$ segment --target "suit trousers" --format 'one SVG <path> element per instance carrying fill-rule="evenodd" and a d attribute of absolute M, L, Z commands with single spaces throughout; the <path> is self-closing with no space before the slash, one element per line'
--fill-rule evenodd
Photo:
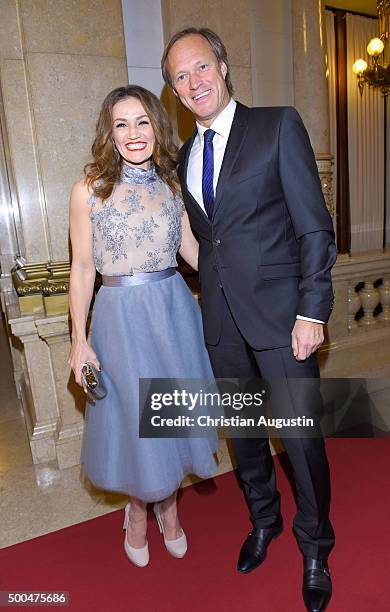
<path fill-rule="evenodd" d="M 321 417 L 322 404 L 319 388 L 319 370 L 315 354 L 300 363 L 294 358 L 291 346 L 260 351 L 252 349 L 242 336 L 223 295 L 221 338 L 216 346 L 207 345 L 208 350 L 215 376 L 219 378 L 250 378 L 260 376 L 266 380 L 274 379 L 277 384 L 271 386 L 271 398 L 272 416 L 292 416 Z M 334 545 L 334 533 L 329 517 L 331 492 L 329 467 L 322 435 L 318 437 L 280 437 L 293 469 L 296 491 L 297 511 L 293 524 L 293 531 L 303 555 L 317 559 L 326 559 Z M 261 438 L 233 438 L 232 442 L 240 478 L 242 482 L 250 512 L 250 517 L 255 529 L 271 528 L 280 524 L 280 495 L 276 487 L 275 471 L 267 434 Z M 283 414 L 278 414 L 278 407 L 283 405 Z M 307 388 L 308 379 L 313 379 L 311 387 Z"/>

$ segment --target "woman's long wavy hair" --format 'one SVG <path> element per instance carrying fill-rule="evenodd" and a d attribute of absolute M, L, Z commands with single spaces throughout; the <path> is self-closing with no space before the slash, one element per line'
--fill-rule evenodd
<path fill-rule="evenodd" d="M 155 143 L 152 156 L 156 169 L 162 180 L 166 182 L 174 194 L 180 192 L 176 171 L 178 157 L 177 148 L 174 142 L 172 129 L 166 109 L 157 97 L 149 91 L 138 85 L 130 85 L 114 89 L 105 97 L 96 126 L 96 136 L 91 149 L 93 161 L 87 164 L 84 169 L 87 184 L 93 188 L 95 194 L 103 200 L 107 199 L 111 194 L 115 185 L 120 179 L 123 160 L 116 148 L 112 138 L 113 126 L 112 110 L 115 104 L 124 99 L 131 97 L 139 100 L 150 120 L 155 136 Z"/>

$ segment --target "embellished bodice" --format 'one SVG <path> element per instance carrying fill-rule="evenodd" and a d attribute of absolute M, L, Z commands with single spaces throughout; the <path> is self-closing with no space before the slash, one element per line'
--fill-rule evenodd
<path fill-rule="evenodd" d="M 91 220 L 93 225 L 93 252 L 96 269 L 103 275 L 119 275 L 158 271 L 177 265 L 176 255 L 181 243 L 182 216 L 184 208 L 181 198 L 173 194 L 165 182 L 160 177 L 153 165 L 148 171 L 123 164 L 121 179 L 115 186 L 110 197 L 103 201 L 94 194 L 89 199 Z"/>

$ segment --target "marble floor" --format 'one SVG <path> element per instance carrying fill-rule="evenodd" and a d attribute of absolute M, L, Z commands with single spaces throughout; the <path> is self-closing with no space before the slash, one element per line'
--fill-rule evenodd
<path fill-rule="evenodd" d="M 99 491 L 81 480 L 79 466 L 59 470 L 56 461 L 33 466 L 22 410 L 13 381 L 12 364 L 3 320 L 0 319 L 0 502 L 0 548 L 8 546 L 108 513 L 124 506 L 128 502 L 125 496 Z M 226 446 L 222 445 L 220 453 L 220 474 L 231 469 L 231 462 Z M 192 484 L 187 480 L 184 485 Z"/>

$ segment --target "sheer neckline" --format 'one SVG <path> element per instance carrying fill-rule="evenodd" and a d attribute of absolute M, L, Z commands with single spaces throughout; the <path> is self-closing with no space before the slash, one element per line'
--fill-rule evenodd
<path fill-rule="evenodd" d="M 155 182 L 159 178 L 153 161 L 149 169 L 145 169 L 136 167 L 123 163 L 121 173 L 121 182 L 136 184 L 147 184 Z"/>

